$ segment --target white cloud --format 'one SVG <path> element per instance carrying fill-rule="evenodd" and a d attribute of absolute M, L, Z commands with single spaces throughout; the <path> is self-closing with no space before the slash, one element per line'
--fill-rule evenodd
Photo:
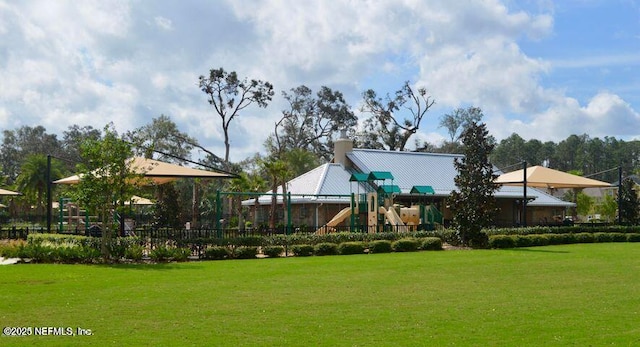
<path fill-rule="evenodd" d="M 167 18 L 165 18 L 161 16 L 158 16 L 154 18 L 154 20 L 155 24 L 160 28 L 164 30 L 170 31 L 173 30 L 173 25 L 171 20 Z"/>
<path fill-rule="evenodd" d="M 532 121 L 527 122 L 499 117 L 489 120 L 488 125 L 493 133 L 498 134 L 500 138 L 507 137 L 514 132 L 526 139 L 534 138 L 543 141 L 557 141 L 565 138 L 571 134 L 587 134 L 593 137 L 617 136 L 629 139 L 638 135 L 637 130 L 640 126 L 640 114 L 618 96 L 607 92 L 600 92 L 591 99 L 586 106 L 582 106 L 573 98 L 559 96 L 557 100 L 545 111 L 534 115 Z M 570 134 L 566 131 L 570 129 Z"/>
<path fill-rule="evenodd" d="M 521 136 L 544 137 L 555 141 L 580 132 L 632 136 L 639 117 L 633 106 L 613 92 L 595 92 L 585 106 L 561 89 L 562 82 L 554 83 L 555 90 L 544 86 L 543 80 L 551 78 L 557 67 L 583 67 L 631 64 L 635 55 L 613 53 L 607 57 L 586 58 L 578 62 L 537 60 L 527 56 L 519 44 L 523 40 L 542 42 L 554 33 L 552 12 L 535 13 L 512 9 L 499 0 L 474 1 L 426 0 L 381 1 L 228 1 L 224 3 L 97 1 L 43 1 L 0 2 L 0 129 L 13 129 L 20 125 L 45 125 L 50 132 L 60 133 L 73 124 L 101 127 L 112 120 L 120 132 L 143 126 L 162 113 L 170 116 L 178 126 L 220 154 L 224 154 L 220 121 L 197 86 L 198 76 L 219 67 L 238 72 L 238 76 L 265 80 L 275 84 L 276 94 L 268 109 L 249 107 L 232 126 L 232 160 L 241 160 L 259 150 L 285 106 L 279 93 L 304 83 L 315 90 L 323 84 L 343 92 L 351 106 L 357 109 L 362 90 L 373 87 L 380 95 L 397 90 L 405 79 L 426 86 L 437 103 L 416 138 L 438 140 L 437 118 L 453 108 L 472 104 L 484 109 L 491 134 L 499 138 L 517 131 Z"/>

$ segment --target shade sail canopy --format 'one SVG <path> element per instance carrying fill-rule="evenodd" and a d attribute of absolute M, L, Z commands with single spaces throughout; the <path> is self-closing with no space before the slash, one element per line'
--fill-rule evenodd
<path fill-rule="evenodd" d="M 583 177 L 552 169 L 541 166 L 534 166 L 526 169 L 526 177 L 524 175 L 524 169 L 518 170 L 501 175 L 493 182 L 503 185 L 522 186 L 526 178 L 527 186 L 542 188 L 582 188 L 605 187 L 611 187 L 610 183 L 600 181 Z"/>
<path fill-rule="evenodd" d="M 143 175 L 144 177 L 149 179 L 149 184 L 162 184 L 170 182 L 180 178 L 233 178 L 237 176 L 227 173 L 197 169 L 140 157 L 135 157 L 128 160 L 129 169 L 137 174 Z M 77 184 L 81 179 L 81 175 L 74 175 L 52 182 L 56 184 Z"/>
<path fill-rule="evenodd" d="M 5 196 L 10 195 L 14 196 L 16 195 L 20 195 L 21 193 L 8 190 L 2 189 L 0 189 L 0 196 Z"/>
<path fill-rule="evenodd" d="M 123 204 L 128 205 L 135 205 L 139 206 L 144 205 L 154 205 L 155 203 L 149 199 L 133 195 L 130 200 L 124 202 L 126 203 Z"/>

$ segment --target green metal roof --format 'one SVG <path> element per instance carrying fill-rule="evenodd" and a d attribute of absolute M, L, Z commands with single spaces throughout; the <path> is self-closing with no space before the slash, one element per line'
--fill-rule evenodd
<path fill-rule="evenodd" d="M 435 192 L 432 186 L 413 186 L 410 193 L 413 194 L 435 194 Z"/>
<path fill-rule="evenodd" d="M 369 174 L 369 180 L 386 180 L 388 179 L 393 180 L 394 178 L 391 172 L 385 171 L 371 171 Z"/>
<path fill-rule="evenodd" d="M 367 182 L 368 180 L 369 175 L 364 173 L 353 173 L 350 178 L 349 181 L 352 182 Z"/>
<path fill-rule="evenodd" d="M 396 185 L 380 185 L 378 189 L 380 191 L 382 191 L 387 194 L 397 193 L 401 193 L 401 189 Z"/>

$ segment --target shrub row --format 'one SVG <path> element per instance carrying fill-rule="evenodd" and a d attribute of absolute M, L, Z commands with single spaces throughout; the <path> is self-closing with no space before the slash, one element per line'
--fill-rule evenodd
<path fill-rule="evenodd" d="M 287 249 L 295 256 L 301 257 L 374 253 L 402 252 L 424 250 L 442 250 L 442 241 L 436 237 L 418 238 L 405 238 L 393 241 L 387 240 L 376 240 L 371 242 L 355 241 L 350 241 L 339 243 L 326 242 L 315 244 L 294 244 Z M 210 246 L 204 252 L 203 258 L 212 260 L 235 259 L 248 259 L 255 258 L 259 253 L 258 247 L 252 246 L 240 246 L 236 247 L 224 246 Z M 285 252 L 285 247 L 280 245 L 261 246 L 262 255 L 270 258 L 274 258 L 283 256 Z"/>
<path fill-rule="evenodd" d="M 605 242 L 640 242 L 640 233 L 599 232 L 592 233 L 580 232 L 582 233 L 552 234 L 536 234 L 514 235 L 493 235 L 489 236 L 489 248 L 506 248 L 527 247 L 565 244 Z"/>
<path fill-rule="evenodd" d="M 486 229 L 482 230 L 489 236 L 496 235 L 518 235 L 541 234 L 567 234 L 571 233 L 575 234 L 580 233 L 622 233 L 626 234 L 633 233 L 640 233 L 640 226 L 609 225 L 607 226 L 583 224 L 582 225 L 570 226 L 539 226 L 510 228 L 498 228 Z"/>
<path fill-rule="evenodd" d="M 7 258 L 15 258 L 28 259 L 32 262 L 37 263 L 93 263 L 100 259 L 100 252 L 94 248 L 80 245 L 67 244 L 61 245 L 55 245 L 43 242 L 31 244 L 27 242 L 5 242 L 0 245 L 0 256 Z"/>
<path fill-rule="evenodd" d="M 307 256 L 342 255 L 372 253 L 406 252 L 422 250 L 442 250 L 442 241 L 436 237 L 427 237 L 425 238 L 404 238 L 393 241 L 387 240 L 377 240 L 369 242 L 357 241 L 353 241 L 343 242 L 339 244 L 326 242 L 314 245 L 306 244 L 296 244 L 291 247 L 292 253 L 296 256 Z"/>

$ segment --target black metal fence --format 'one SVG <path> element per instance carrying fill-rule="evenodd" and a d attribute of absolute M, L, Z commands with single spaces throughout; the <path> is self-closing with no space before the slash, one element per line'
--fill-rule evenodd
<path fill-rule="evenodd" d="M 182 241 L 187 242 L 190 240 L 213 239 L 230 239 L 242 237 L 262 237 L 276 235 L 285 235 L 297 233 L 315 233 L 322 234 L 340 232 L 355 232 L 359 233 L 382 232 L 411 232 L 421 230 L 428 230 L 421 226 L 398 226 L 384 225 L 372 226 L 363 225 L 351 227 L 349 226 L 333 227 L 322 226 L 316 227 L 310 226 L 287 228 L 288 227 L 266 228 L 249 228 L 242 230 L 235 228 L 209 229 L 187 229 L 155 228 L 147 227 L 124 231 L 125 236 L 134 236 L 143 239 Z M 13 226 L 5 228 L 0 227 L 0 239 L 26 239 L 29 233 L 45 233 L 48 231 L 43 227 L 19 227 Z M 72 235 L 94 236 L 100 236 L 101 233 L 99 229 L 86 231 L 78 228 L 61 232 L 52 227 L 52 233 L 56 233 Z"/>

